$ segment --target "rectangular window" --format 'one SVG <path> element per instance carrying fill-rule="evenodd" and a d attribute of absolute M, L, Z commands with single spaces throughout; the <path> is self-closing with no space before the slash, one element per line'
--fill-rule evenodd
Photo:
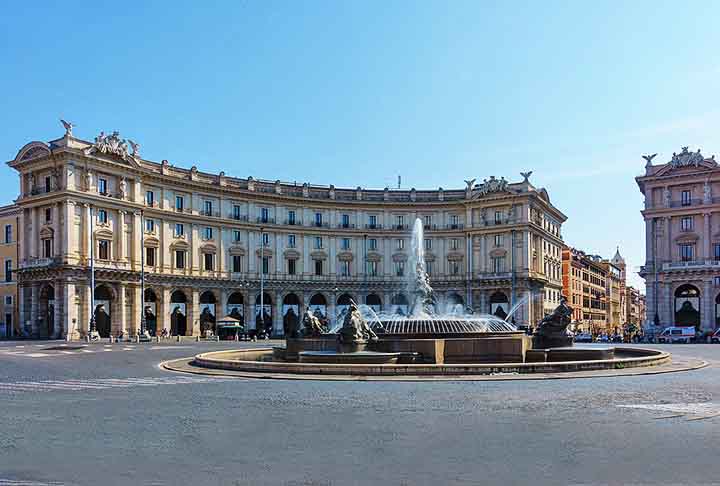
<path fill-rule="evenodd" d="M 146 266 L 155 267 L 156 265 L 156 248 L 150 247 L 146 247 L 145 250 L 146 255 L 145 256 L 145 264 Z"/>
<path fill-rule="evenodd" d="M 680 244 L 680 255 L 681 261 L 694 261 L 694 244 Z"/>
<path fill-rule="evenodd" d="M 203 253 L 204 267 L 205 271 L 213 271 L 214 269 L 214 254 L 210 253 Z"/>
<path fill-rule="evenodd" d="M 395 263 L 395 272 L 397 277 L 404 277 L 405 263 L 404 261 L 398 261 L 396 262 Z"/>
<path fill-rule="evenodd" d="M 204 238 L 207 240 L 212 240 L 213 238 L 213 228 L 211 227 L 205 227 L 204 230 Z"/>
<path fill-rule="evenodd" d="M 682 206 L 687 206 L 691 205 L 691 191 L 687 190 L 683 190 L 681 193 L 681 202 Z"/>
<path fill-rule="evenodd" d="M 261 222 L 263 223 L 267 223 L 269 220 L 269 212 L 268 208 L 261 208 Z"/>
<path fill-rule="evenodd" d="M 452 215 L 451 218 L 451 225 L 452 229 L 457 229 L 459 224 L 459 219 L 457 215 Z"/>
<path fill-rule="evenodd" d="M 369 218 L 369 226 L 372 230 L 373 229 L 377 227 L 377 216 L 375 215 L 370 215 Z"/>
<path fill-rule="evenodd" d="M 239 230 L 233 230 L 233 242 L 237 243 L 241 241 L 241 231 Z"/>
<path fill-rule="evenodd" d="M 428 215 L 424 216 L 424 228 L 426 229 L 430 229 L 432 222 L 432 217 L 431 215 Z"/>
<path fill-rule="evenodd" d="M 315 249 L 322 249 L 323 247 L 323 241 L 322 237 L 318 236 L 319 237 L 315 237 Z"/>
<path fill-rule="evenodd" d="M 505 257 L 493 257 L 492 260 L 493 272 L 498 273 L 504 272 L 505 270 Z"/>
<path fill-rule="evenodd" d="M 318 212 L 316 212 L 315 215 L 315 226 L 320 227 L 322 227 L 322 222 L 323 218 L 322 217 L 322 213 Z"/>
<path fill-rule="evenodd" d="M 8 224 L 9 225 L 5 225 L 5 243 L 8 244 L 12 242 L 12 225 Z"/>
<path fill-rule="evenodd" d="M 51 238 L 47 238 L 42 240 L 43 246 L 43 257 L 46 258 L 50 258 L 52 255 L 52 240 Z"/>
<path fill-rule="evenodd" d="M 106 224 L 108 220 L 107 216 L 107 212 L 108 211 L 100 209 L 102 210 L 98 210 L 98 222 L 102 224 Z"/>
<path fill-rule="evenodd" d="M 52 209 L 50 208 L 45 208 L 45 222 L 51 222 L 52 220 Z"/>
<path fill-rule="evenodd" d="M 370 261 L 372 262 L 368 262 L 368 272 L 369 276 L 373 276 L 374 277 L 378 275 L 378 262 L 376 261 Z"/>
<path fill-rule="evenodd" d="M 428 275 L 432 275 L 433 273 L 433 262 L 431 261 L 427 261 L 426 264 L 425 269 L 426 267 L 426 272 Z"/>
<path fill-rule="evenodd" d="M 368 248 L 373 251 L 377 250 L 377 240 L 374 238 L 372 238 L 368 240 Z"/>
<path fill-rule="evenodd" d="M 396 246 L 398 250 L 403 250 L 404 248 L 404 239 L 397 239 L 396 242 Z"/>
<path fill-rule="evenodd" d="M 403 229 L 404 225 L 404 216 L 402 215 L 397 215 L 396 218 L 396 225 L 397 229 Z"/>
<path fill-rule="evenodd" d="M 291 248 L 295 248 L 296 246 L 296 236 L 293 234 L 289 234 L 288 237 L 288 247 Z"/>
<path fill-rule="evenodd" d="M 11 282 L 12 280 L 12 260 L 8 259 L 5 262 L 4 271 L 5 269 L 5 282 Z"/>
<path fill-rule="evenodd" d="M 432 240 L 430 239 L 425 239 L 424 242 L 424 247 L 426 251 L 428 251 L 432 250 Z"/>
<path fill-rule="evenodd" d="M 263 257 L 262 260 L 262 270 L 263 274 L 268 274 L 269 272 L 269 257 Z"/>
<path fill-rule="evenodd" d="M 720 260 L 720 244 L 715 244 L 714 247 L 714 258 L 716 261 Z"/>
<path fill-rule="evenodd" d="M 175 237 L 180 237 L 184 236 L 184 225 L 181 223 L 176 223 L 175 226 Z"/>
<path fill-rule="evenodd" d="M 691 231 L 693 228 L 693 219 L 691 216 L 681 217 L 681 230 L 684 231 Z"/>
<path fill-rule="evenodd" d="M 186 254 L 185 250 L 176 250 L 175 253 L 175 267 L 178 269 L 184 269 L 185 267 L 185 260 Z"/>
<path fill-rule="evenodd" d="M 262 244 L 265 248 L 266 247 L 269 245 L 269 234 L 267 233 L 262 233 Z"/>
<path fill-rule="evenodd" d="M 51 177 L 47 176 L 46 176 L 44 180 L 45 187 L 45 191 L 46 193 L 51 191 Z"/>
<path fill-rule="evenodd" d="M 495 224 L 500 224 L 502 221 L 502 213 L 499 211 L 495 211 Z"/>
<path fill-rule="evenodd" d="M 344 238 L 342 239 L 341 248 L 344 250 L 349 250 L 351 245 L 351 239 L 349 238 Z"/>
<path fill-rule="evenodd" d="M 106 195 L 107 193 L 107 180 L 103 178 L 99 178 L 98 181 L 98 193 L 102 195 Z"/>
<path fill-rule="evenodd" d="M 315 260 L 315 275 L 319 276 L 323 275 L 323 261 L 321 260 Z"/>
<path fill-rule="evenodd" d="M 503 245 L 503 235 L 499 234 L 500 235 L 495 235 L 494 240 L 495 240 L 494 243 L 495 247 L 502 247 Z"/>
<path fill-rule="evenodd" d="M 238 220 L 242 219 L 241 218 L 241 207 L 238 205 L 233 205 L 233 219 Z"/>
<path fill-rule="evenodd" d="M 180 195 L 176 195 L 175 200 L 175 209 L 178 211 L 183 211 L 184 209 L 184 197 Z"/>
<path fill-rule="evenodd" d="M 150 233 L 154 233 L 155 229 L 155 221 L 152 219 L 146 219 L 145 222 L 145 226 L 146 232 Z"/>
<path fill-rule="evenodd" d="M 208 216 L 212 216 L 213 214 L 213 205 L 212 201 L 204 201 L 204 214 Z"/>
<path fill-rule="evenodd" d="M 5 306 L 12 306 L 13 304 L 13 296 L 11 295 L 6 295 L 5 298 Z"/>
<path fill-rule="evenodd" d="M 151 206 L 155 205 L 154 204 L 154 192 L 150 190 L 147 190 L 146 193 L 146 205 Z"/>
<path fill-rule="evenodd" d="M 341 275 L 344 277 L 349 277 L 350 275 L 350 261 L 341 261 Z"/>
<path fill-rule="evenodd" d="M 109 241 L 105 240 L 100 240 L 98 243 L 98 259 L 103 260 L 109 260 Z"/>
<path fill-rule="evenodd" d="M 290 275 L 295 275 L 296 273 L 296 259 L 288 259 L 287 262 L 288 267 L 287 273 Z"/>
<path fill-rule="evenodd" d="M 451 241 L 451 249 L 453 250 L 457 250 L 459 245 L 458 240 L 457 238 L 452 238 Z"/>
<path fill-rule="evenodd" d="M 233 255 L 232 258 L 232 272 L 236 273 L 240 273 L 241 272 L 242 264 L 242 257 L 239 255 Z"/>
<path fill-rule="evenodd" d="M 450 271 L 452 275 L 459 275 L 460 271 L 460 268 L 459 261 L 455 260 L 449 261 L 450 265 Z"/>
<path fill-rule="evenodd" d="M 290 210 L 288 213 L 288 224 L 291 225 L 295 225 L 296 223 L 296 213 L 294 210 Z"/>
<path fill-rule="evenodd" d="M 349 228 L 350 224 L 350 218 L 348 214 L 343 214 L 342 217 L 342 227 L 345 228 Z"/>

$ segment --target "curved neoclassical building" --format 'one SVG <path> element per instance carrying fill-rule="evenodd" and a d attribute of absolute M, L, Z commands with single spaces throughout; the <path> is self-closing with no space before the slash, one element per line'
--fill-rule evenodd
<path fill-rule="evenodd" d="M 283 321 L 290 311 L 300 314 L 306 305 L 319 310 L 332 322 L 351 299 L 391 313 L 407 311 L 406 277 L 411 227 L 417 217 L 423 221 L 425 251 L 432 283 L 441 302 L 460 303 L 481 312 L 503 314 L 520 303 L 513 317 L 518 324 L 534 323 L 557 304 L 561 293 L 561 226 L 567 217 L 552 205 L 546 190 L 534 187 L 525 175 L 519 183 L 491 177 L 478 185 L 469 180 L 463 190 L 374 190 L 237 178 L 142 159 L 137 144 L 102 132 L 92 143 L 74 137 L 70 127 L 58 141 L 27 143 L 8 164 L 19 172 L 20 192 L 17 202 L 20 212 L 19 314 L 24 333 L 39 336 L 85 336 L 93 312 L 100 335 L 136 334 L 144 313 L 150 331 L 196 336 L 226 314 L 242 319 L 249 330 L 257 326 L 261 299 L 274 334 L 283 334 Z M 94 293 L 91 289 L 91 261 L 94 265 Z M 141 261 L 144 265 L 144 296 L 141 285 Z"/>

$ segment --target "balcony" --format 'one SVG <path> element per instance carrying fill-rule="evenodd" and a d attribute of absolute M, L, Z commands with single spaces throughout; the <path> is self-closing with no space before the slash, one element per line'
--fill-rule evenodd
<path fill-rule="evenodd" d="M 382 230 L 383 228 L 382 224 L 366 224 L 365 227 L 365 229 L 372 230 Z"/>
<path fill-rule="evenodd" d="M 336 226 L 340 229 L 355 229 L 355 224 L 345 223 L 341 223 Z"/>
<path fill-rule="evenodd" d="M 200 211 L 200 213 L 201 216 L 212 217 L 220 217 L 220 215 L 219 211 L 215 211 L 209 210 L 211 211 L 205 210 Z"/>
<path fill-rule="evenodd" d="M 324 228 L 329 228 L 330 226 L 330 224 L 326 222 L 322 222 L 316 221 L 310 225 L 311 227 Z"/>
<path fill-rule="evenodd" d="M 696 269 L 701 270 L 707 269 L 712 270 L 716 270 L 720 269 L 720 260 L 698 260 L 694 261 L 667 262 L 662 264 L 662 271 L 673 271 L 692 270 Z"/>
<path fill-rule="evenodd" d="M 447 229 L 452 230 L 460 230 L 464 229 L 464 224 L 462 223 L 453 223 L 452 224 L 448 224 L 444 227 Z"/>
<path fill-rule="evenodd" d="M 237 221 L 248 222 L 248 216 L 244 215 L 236 214 L 231 214 L 230 213 L 229 218 L 234 220 Z"/>
<path fill-rule="evenodd" d="M 273 218 L 269 218 L 257 217 L 256 219 L 256 223 L 261 224 L 275 224 L 275 219 Z"/>
<path fill-rule="evenodd" d="M 19 264 L 19 269 L 27 269 L 47 267 L 55 264 L 59 263 L 59 259 L 54 257 L 52 258 L 35 258 L 23 261 Z"/>
<path fill-rule="evenodd" d="M 391 229 L 398 231 L 405 231 L 409 229 L 409 225 L 403 224 L 395 224 L 394 226 L 393 224 Z"/>
<path fill-rule="evenodd" d="M 302 226 L 302 221 L 294 219 L 290 220 L 290 219 L 286 220 L 285 220 L 284 224 L 288 226 Z"/>

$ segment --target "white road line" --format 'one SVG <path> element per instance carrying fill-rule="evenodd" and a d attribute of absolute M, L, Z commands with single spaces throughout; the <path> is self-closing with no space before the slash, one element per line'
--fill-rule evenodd
<path fill-rule="evenodd" d="M 0 486 L 63 486 L 63 483 L 52 481 L 54 482 L 43 482 L 27 480 L 20 480 L 0 479 Z"/>
<path fill-rule="evenodd" d="M 31 357 L 47 357 L 52 355 L 45 353 L 44 353 L 27 353 L 26 356 Z"/>
<path fill-rule="evenodd" d="M 94 390 L 102 390 L 116 388 L 129 388 L 143 386 L 151 386 L 185 384 L 202 383 L 212 381 L 226 381 L 225 379 L 212 377 L 149 377 L 145 378 L 133 377 L 128 378 L 113 378 L 103 379 L 81 380 L 43 381 L 30 381 L 10 383 L 0 383 L 0 391 L 30 392 L 47 391 L 71 391 Z"/>

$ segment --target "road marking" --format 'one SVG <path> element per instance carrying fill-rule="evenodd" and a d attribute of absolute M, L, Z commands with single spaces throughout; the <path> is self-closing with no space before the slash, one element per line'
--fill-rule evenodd
<path fill-rule="evenodd" d="M 0 479 L 0 486 L 63 486 L 64 483 L 52 481 L 50 482 L 46 482 L 27 480 L 20 480 Z"/>
<path fill-rule="evenodd" d="M 657 420 L 686 417 L 688 421 L 704 420 L 720 416 L 720 403 L 716 402 L 699 402 L 695 403 L 639 404 L 629 404 L 617 405 L 618 408 L 622 408 L 646 410 L 652 412 L 664 412 L 667 414 L 653 419 Z"/>
<path fill-rule="evenodd" d="M 172 385 L 224 381 L 228 382 L 229 378 L 186 376 L 172 376 L 170 377 L 140 377 L 72 380 L 23 381 L 4 383 L 0 383 L 0 392 L 32 392 L 55 391 L 70 391 L 101 390 L 117 388 L 130 388 L 144 386 Z"/>
<path fill-rule="evenodd" d="M 52 356 L 51 354 L 43 353 L 27 353 L 26 356 L 31 357 L 43 357 Z"/>

